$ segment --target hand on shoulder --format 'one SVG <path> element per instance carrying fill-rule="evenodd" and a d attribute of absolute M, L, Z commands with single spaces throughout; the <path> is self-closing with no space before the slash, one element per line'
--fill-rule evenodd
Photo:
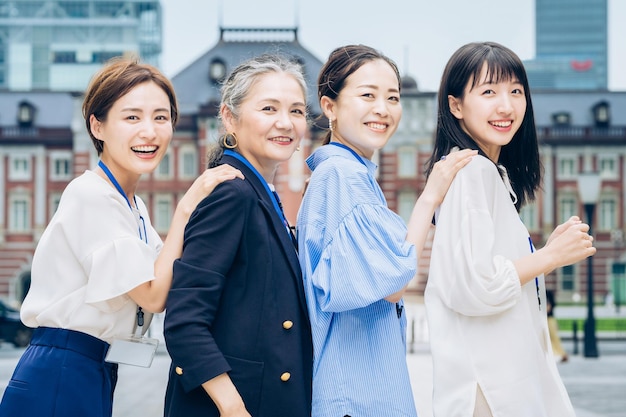
<path fill-rule="evenodd" d="M 223 164 L 216 167 L 205 170 L 193 183 L 180 201 L 179 206 L 187 215 L 191 214 L 198 204 L 201 201 L 213 191 L 215 187 L 223 182 L 237 178 L 245 179 L 241 171 L 227 164 Z"/>
<path fill-rule="evenodd" d="M 460 150 L 455 146 L 448 155 L 443 156 L 440 160 L 435 163 L 430 174 L 422 195 L 432 199 L 437 206 L 442 202 L 456 174 L 472 160 L 478 153 L 478 151 L 469 149 Z"/>

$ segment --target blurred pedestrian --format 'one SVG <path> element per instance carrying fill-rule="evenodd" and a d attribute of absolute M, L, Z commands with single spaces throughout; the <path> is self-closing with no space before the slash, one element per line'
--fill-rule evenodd
<path fill-rule="evenodd" d="M 273 185 L 279 164 L 286 162 L 297 149 L 307 129 L 306 86 L 299 64 L 278 55 L 265 55 L 248 60 L 235 68 L 223 84 L 220 113 L 226 133 L 209 156 L 209 166 L 229 164 L 244 172 L 245 179 L 221 184 L 194 212 L 187 227 L 182 257 L 174 263 L 174 280 L 168 299 L 164 328 L 165 339 L 172 361 L 165 401 L 165 417 L 191 417 L 198 416 L 310 417 L 311 407 L 312 342 L 295 241 Z"/>
<path fill-rule="evenodd" d="M 312 417 L 416 416 L 416 412 L 406 362 L 406 318 L 402 297 L 407 284 L 416 275 L 417 262 L 430 227 L 435 207 L 441 202 L 453 176 L 477 152 L 473 151 L 456 152 L 438 164 L 415 205 L 407 228 L 403 220 L 389 209 L 376 177 L 377 166 L 371 159 L 389 140 L 398 127 L 402 113 L 400 101 L 400 75 L 394 62 L 376 50 L 362 45 L 349 45 L 335 49 L 320 71 L 318 82 L 320 106 L 329 121 L 329 131 L 324 144 L 306 160 L 312 173 L 298 216 L 297 227 L 301 261 L 314 342 L 313 399 Z"/>
<path fill-rule="evenodd" d="M 112 342 L 132 342 L 133 330 L 138 337 L 147 326 L 149 312 L 162 312 L 172 277 L 172 263 L 181 253 L 184 227 L 193 209 L 219 182 L 243 176 L 238 170 L 225 166 L 206 171 L 196 180 L 177 205 L 166 241 L 162 241 L 152 226 L 144 202 L 135 194 L 140 176 L 154 171 L 167 151 L 177 119 L 177 103 L 172 85 L 156 68 L 130 59 L 115 59 L 103 67 L 93 78 L 85 94 L 83 109 L 87 129 L 100 158 L 97 168 L 86 171 L 66 187 L 56 212 L 38 243 L 32 263 L 31 285 L 21 309 L 21 317 L 25 324 L 35 328 L 30 345 L 23 354 L 5 391 L 0 408 L 0 416 L 45 417 L 111 416 L 113 393 L 117 379 L 117 364 L 104 360 Z"/>
<path fill-rule="evenodd" d="M 555 293 L 551 290 L 546 290 L 546 303 L 548 326 L 552 350 L 555 358 L 559 362 L 568 362 L 568 357 L 567 353 L 563 347 L 561 341 L 557 319 L 554 315 L 554 309 L 556 305 L 555 300 Z"/>
<path fill-rule="evenodd" d="M 438 96 L 439 104 L 434 152 L 429 164 L 430 170 L 454 147 L 479 150 L 479 154 L 454 179 L 436 215 L 436 226 L 425 298 L 429 325 L 434 374 L 433 410 L 436 417 L 477 416 L 574 416 L 574 411 L 550 352 L 546 312 L 544 274 L 562 266 L 574 263 L 595 253 L 588 226 L 574 216 L 554 230 L 543 248 L 536 250 L 517 211 L 526 203 L 533 200 L 541 179 L 541 168 L 529 86 L 523 63 L 510 49 L 496 43 L 468 43 L 454 53 L 445 67 Z"/>

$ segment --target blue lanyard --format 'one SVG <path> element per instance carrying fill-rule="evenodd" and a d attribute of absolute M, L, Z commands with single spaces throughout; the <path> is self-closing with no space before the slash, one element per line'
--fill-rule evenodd
<path fill-rule="evenodd" d="M 246 165 L 257 177 L 262 184 L 267 193 L 270 197 L 272 201 L 274 208 L 276 212 L 282 220 L 286 228 L 291 236 L 291 229 L 282 209 L 281 205 L 276 193 L 272 191 L 264 178 L 256 169 L 251 163 L 240 154 L 236 152 L 226 149 L 224 151 L 224 155 L 228 155 L 237 159 Z"/>
<path fill-rule="evenodd" d="M 342 143 L 338 142 L 330 142 L 327 144 L 337 146 L 345 149 L 352 153 L 357 160 L 362 164 L 367 167 L 367 166 L 360 155 L 358 154 L 351 148 Z"/>
<path fill-rule="evenodd" d="M 145 221 L 138 208 L 134 210 L 121 186 L 107 166 L 100 159 L 97 164 L 105 173 L 120 194 L 123 196 L 136 220 L 138 228 L 139 237 L 148 245 L 147 229 L 146 231 Z M 137 325 L 135 336 L 139 336 L 142 334 L 142 330 L 144 323 L 144 313 L 141 306 L 138 306 L 136 315 Z M 142 238 L 141 227 L 139 221 L 143 224 L 143 236 Z M 135 206 L 137 207 L 136 197 L 134 197 Z M 135 210 L 138 215 L 138 217 L 135 216 Z"/>
<path fill-rule="evenodd" d="M 121 186 L 112 173 L 104 163 L 99 159 L 98 165 L 105 173 L 119 193 L 123 196 L 127 203 L 132 213 L 135 214 L 135 210 L 139 213 L 139 219 L 136 218 L 138 225 L 138 231 L 140 239 L 144 240 L 146 244 L 148 243 L 147 232 L 144 218 L 139 212 L 138 208 L 134 210 L 131 204 Z M 143 235 L 142 237 L 141 227 L 139 223 L 139 220 L 143 223 Z M 134 197 L 135 206 L 137 206 L 136 198 Z"/>
<path fill-rule="evenodd" d="M 537 296 L 539 308 L 541 311 L 541 303 L 540 290 L 538 277 L 535 277 L 535 281 L 536 287 Z M 534 245 L 533 245 L 531 237 L 529 236 L 528 238 L 530 246 L 531 253 L 534 253 Z"/>

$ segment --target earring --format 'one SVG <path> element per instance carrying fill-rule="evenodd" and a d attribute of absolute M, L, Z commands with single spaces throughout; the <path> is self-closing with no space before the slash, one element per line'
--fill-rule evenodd
<path fill-rule="evenodd" d="M 334 128 L 333 124 L 333 120 L 331 119 L 329 119 L 329 130 L 332 132 Z"/>
<path fill-rule="evenodd" d="M 236 136 L 235 133 L 227 133 L 223 138 L 223 146 L 228 149 L 233 149 L 237 148 L 238 144 L 238 141 Z"/>
<path fill-rule="evenodd" d="M 297 146 L 295 150 L 298 151 L 300 151 L 301 150 L 300 146 Z"/>

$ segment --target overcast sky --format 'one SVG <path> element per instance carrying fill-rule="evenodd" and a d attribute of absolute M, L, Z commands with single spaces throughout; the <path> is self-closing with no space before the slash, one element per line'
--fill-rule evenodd
<path fill-rule="evenodd" d="M 535 56 L 534 0 L 280 0 L 161 0 L 163 11 L 163 52 L 160 65 L 168 77 L 173 76 L 215 45 L 219 38 L 219 27 L 299 27 L 299 42 L 323 62 L 335 47 L 352 43 L 361 43 L 377 48 L 397 62 L 402 74 L 414 77 L 421 91 L 436 91 L 442 71 L 450 55 L 459 47 L 471 41 L 496 41 L 512 49 L 523 59 L 531 59 Z M 609 14 L 609 89 L 626 92 L 626 0 L 608 0 Z"/>

